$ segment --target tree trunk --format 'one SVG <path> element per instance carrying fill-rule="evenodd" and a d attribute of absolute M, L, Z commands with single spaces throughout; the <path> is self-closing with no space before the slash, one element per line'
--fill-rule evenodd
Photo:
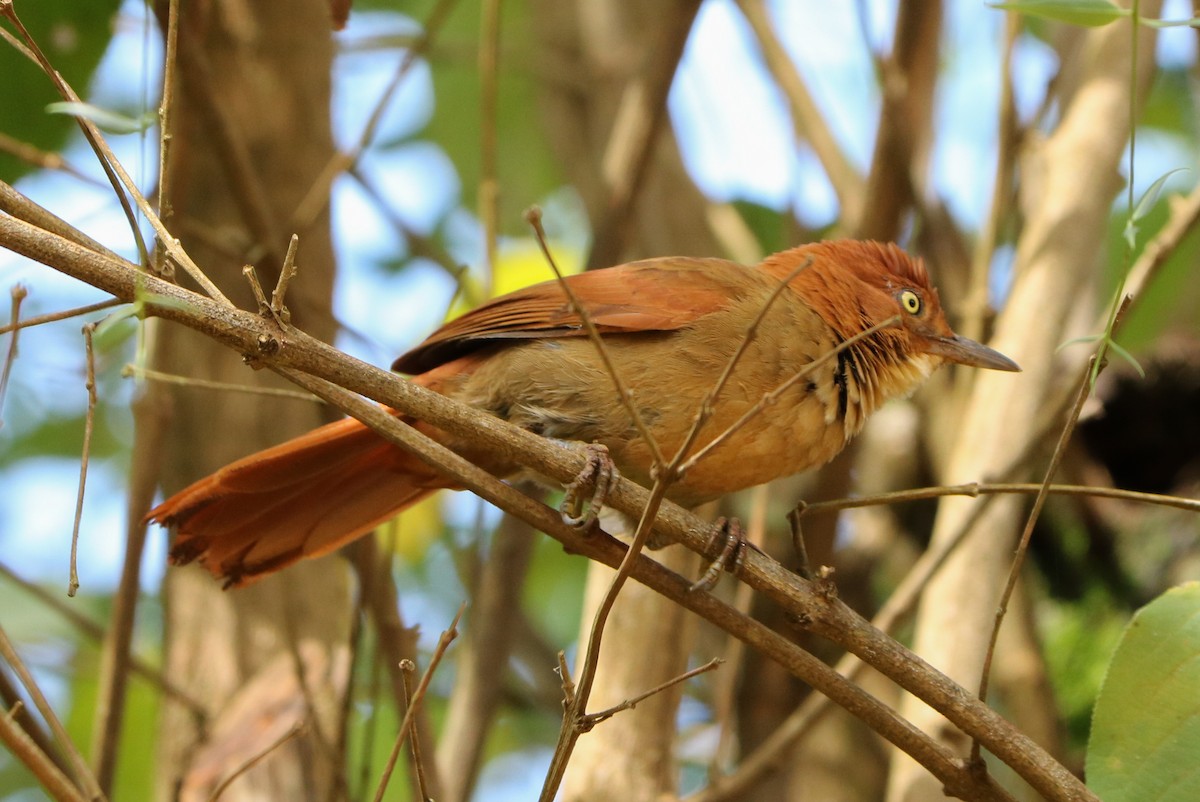
<path fill-rule="evenodd" d="M 164 585 L 166 670 L 169 676 L 208 706 L 211 718 L 201 723 L 167 701 L 162 717 L 158 796 L 206 800 L 216 785 L 302 722 L 305 728 L 230 785 L 221 799 L 332 799 L 342 796 L 342 710 L 348 681 L 351 612 L 347 571 L 338 557 L 304 563 L 243 590 L 226 591 L 199 567 L 169 569 Z M 268 294 L 274 286 L 291 231 L 287 221 L 333 153 L 329 116 L 332 46 L 328 5 L 320 0 L 279 3 L 253 0 L 242 3 L 183 3 L 166 199 L 174 211 L 170 223 L 198 264 L 242 308 L 255 308 L 242 267 L 253 263 Z M 185 386 L 175 392 L 161 484 L 170 492 L 234 459 L 322 423 L 318 404 Z M 334 264 L 327 211 L 299 234 L 298 274 L 287 294 L 294 325 L 326 340 L 335 332 L 329 310 Z M 282 384 L 273 374 L 252 372 L 224 347 L 179 327 L 164 327 L 153 358 L 158 369 L 207 380 L 261 386 Z"/>

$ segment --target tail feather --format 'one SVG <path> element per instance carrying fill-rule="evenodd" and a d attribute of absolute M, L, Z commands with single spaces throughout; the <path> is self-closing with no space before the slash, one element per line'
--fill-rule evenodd
<path fill-rule="evenodd" d="M 170 558 L 176 565 L 198 560 L 216 576 L 227 578 L 228 585 L 243 585 L 301 559 L 325 554 L 356 538 L 433 492 L 453 484 L 416 458 L 385 441 L 357 421 L 348 418 L 320 428 L 288 442 L 247 457 L 180 491 L 149 512 L 145 519 L 173 526 L 177 534 Z"/>

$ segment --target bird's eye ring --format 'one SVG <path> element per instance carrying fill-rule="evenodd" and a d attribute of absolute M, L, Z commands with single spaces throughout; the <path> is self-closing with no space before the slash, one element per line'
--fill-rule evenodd
<path fill-rule="evenodd" d="M 904 290 L 899 294 L 898 298 L 903 309 L 910 314 L 915 315 L 919 314 L 922 308 L 922 303 L 920 298 L 917 293 L 911 290 Z"/>

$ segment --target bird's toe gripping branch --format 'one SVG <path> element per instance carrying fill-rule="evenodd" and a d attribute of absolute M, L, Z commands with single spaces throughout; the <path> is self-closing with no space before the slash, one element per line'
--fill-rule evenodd
<path fill-rule="evenodd" d="M 711 590 L 724 570 L 736 575 L 742 566 L 748 549 L 759 551 L 757 547 L 745 537 L 745 531 L 738 520 L 721 517 L 714 523 L 709 549 L 714 548 L 717 544 L 721 544 L 721 553 L 708 567 L 696 582 L 690 586 L 689 591 Z"/>
<path fill-rule="evenodd" d="M 601 444 L 594 443 L 585 445 L 587 463 L 580 473 L 566 488 L 558 509 L 563 521 L 569 525 L 584 529 L 590 528 L 596 521 L 600 511 L 609 493 L 619 477 L 618 471 L 609 454 L 607 447 Z M 591 494 L 585 505 L 585 497 L 590 489 Z"/>

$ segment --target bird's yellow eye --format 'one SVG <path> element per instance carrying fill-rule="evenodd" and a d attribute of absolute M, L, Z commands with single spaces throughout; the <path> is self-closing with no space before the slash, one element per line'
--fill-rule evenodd
<path fill-rule="evenodd" d="M 912 290 L 903 290 L 898 297 L 901 305 L 905 311 L 913 315 L 917 314 L 921 311 L 922 305 L 920 297 Z"/>

